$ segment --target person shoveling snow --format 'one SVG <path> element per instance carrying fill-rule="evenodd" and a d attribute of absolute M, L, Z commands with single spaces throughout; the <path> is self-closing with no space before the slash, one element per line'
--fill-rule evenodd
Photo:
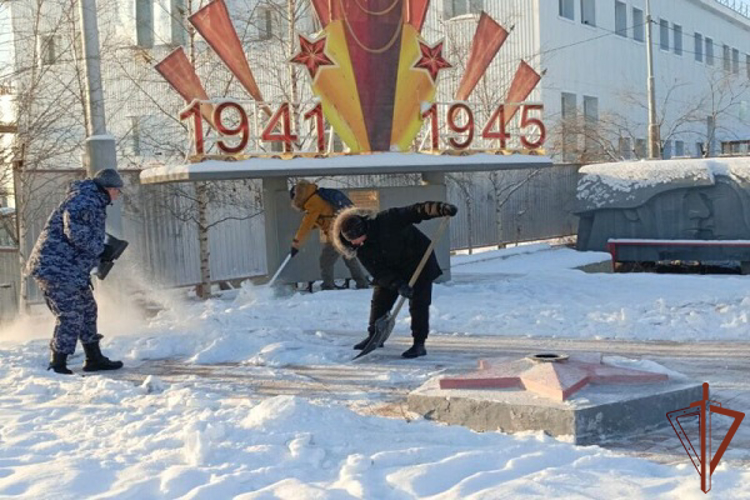
<path fill-rule="evenodd" d="M 348 258 L 357 257 L 374 279 L 374 284 L 368 329 L 368 337 L 353 347 L 358 350 L 365 349 L 376 333 L 381 318 L 388 314 L 399 296 L 409 299 L 413 345 L 401 355 L 407 359 L 426 355 L 425 342 L 429 332 L 429 307 L 431 303 L 433 281 L 442 274 L 434 252 L 429 251 L 429 256 L 420 274 L 416 272 L 424 255 L 430 250 L 431 240 L 413 225 L 436 217 L 455 216 L 458 207 L 447 203 L 430 201 L 409 206 L 389 209 L 378 213 L 368 209 L 352 207 L 339 213 L 334 222 L 332 237 L 337 250 Z M 409 281 L 415 274 L 419 275 L 411 287 Z"/>
<path fill-rule="evenodd" d="M 124 183 L 115 169 L 103 169 L 92 178 L 74 182 L 64 200 L 51 214 L 34 247 L 26 270 L 36 281 L 50 310 L 56 318 L 56 324 L 50 345 L 51 353 L 49 368 L 60 374 L 74 374 L 67 367 L 67 358 L 75 352 L 76 343 L 79 338 L 86 354 L 83 371 L 113 370 L 122 368 L 122 362 L 110 360 L 101 353 L 99 343 L 102 336 L 97 331 L 97 305 L 93 295 L 90 272 L 95 268 L 99 269 L 99 278 L 103 279 L 112 262 L 124 248 L 125 242 L 111 238 L 119 244 L 119 250 L 106 242 L 105 223 L 107 206 L 118 198 Z"/>

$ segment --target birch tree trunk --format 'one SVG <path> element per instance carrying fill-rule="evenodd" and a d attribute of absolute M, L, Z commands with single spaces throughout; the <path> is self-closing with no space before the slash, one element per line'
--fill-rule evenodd
<path fill-rule="evenodd" d="M 197 228 L 199 244 L 200 278 L 200 284 L 196 289 L 196 293 L 198 297 L 205 300 L 211 296 L 211 282 L 209 242 L 208 203 L 208 187 L 206 183 L 201 182 L 195 184 L 197 211 Z M 191 65 L 195 67 L 196 58 L 195 49 L 195 44 L 196 30 L 190 23 L 188 26 L 190 49 L 189 48 Z M 193 11 L 193 0 L 188 0 L 188 10 L 189 16 Z"/>
<path fill-rule="evenodd" d="M 202 299 L 206 299 L 210 297 L 211 293 L 211 278 L 209 258 L 210 258 L 209 243 L 208 202 L 208 189 L 206 183 L 202 182 L 196 184 L 196 198 L 198 207 L 198 230 L 201 283 L 197 290 L 197 295 Z"/>

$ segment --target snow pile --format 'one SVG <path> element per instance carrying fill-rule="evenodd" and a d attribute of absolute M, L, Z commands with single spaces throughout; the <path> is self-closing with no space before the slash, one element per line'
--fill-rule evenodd
<path fill-rule="evenodd" d="M 466 429 L 425 422 L 362 416 L 336 405 L 314 404 L 298 397 L 278 396 L 259 402 L 245 398 L 215 397 L 185 385 L 168 386 L 154 393 L 125 382 L 96 377 L 63 379 L 36 373 L 33 381 L 5 372 L 0 381 L 0 405 L 4 409 L 0 422 L 0 495 L 24 498 L 242 498 L 324 499 L 329 498 L 516 498 L 545 497 L 554 492 L 571 492 L 592 498 L 699 498 L 698 479 L 692 467 L 658 465 L 642 459 L 622 457 L 596 447 L 577 447 L 537 434 L 510 436 L 494 433 L 479 434 Z M 750 478 L 749 472 L 721 467 L 715 477 L 714 492 L 735 499 Z"/>
<path fill-rule="evenodd" d="M 579 171 L 580 176 L 577 188 L 577 199 L 582 206 L 581 210 L 589 210 L 606 206 L 638 204 L 642 203 L 655 194 L 670 189 L 714 185 L 716 176 L 723 176 L 731 178 L 742 185 L 750 184 L 750 158 L 712 158 L 710 159 L 682 159 L 607 163 L 584 166 Z"/>
<path fill-rule="evenodd" d="M 697 474 L 686 459 L 679 465 L 659 465 L 641 458 L 624 457 L 597 447 L 578 447 L 535 434 L 509 436 L 498 433 L 482 433 L 424 421 L 402 411 L 399 418 L 360 415 L 345 407 L 366 408 L 380 400 L 380 389 L 415 386 L 436 373 L 431 358 L 450 368 L 454 353 L 430 355 L 423 364 L 399 360 L 400 365 L 362 367 L 374 382 L 370 393 L 349 392 L 346 400 L 322 388 L 312 401 L 293 396 L 268 397 L 259 381 L 283 379 L 310 384 L 316 381 L 288 368 L 292 365 L 317 365 L 334 371 L 352 359 L 351 340 L 365 330 L 371 292 L 354 290 L 277 297 L 266 287 L 248 287 L 205 302 L 174 300 L 152 320 L 131 324 L 128 334 L 106 336 L 104 352 L 125 360 L 128 367 L 164 358 L 188 374 L 156 373 L 133 380 L 128 370 L 105 375 L 61 377 L 45 371 L 48 326 L 36 328 L 43 339 L 18 341 L 0 332 L 0 497 L 73 499 L 156 498 L 326 499 L 343 498 L 527 498 L 557 496 L 599 498 L 703 498 Z M 453 281 L 435 286 L 432 309 L 433 343 L 446 335 L 502 335 L 542 337 L 745 341 L 750 333 L 750 297 L 746 277 L 633 274 L 586 274 L 572 267 L 606 259 L 608 255 L 538 246 L 454 258 Z M 725 459 L 714 476 L 714 492 L 726 498 L 743 498 L 750 469 Z M 193 373 L 217 363 L 238 363 L 213 367 L 226 370 L 227 378 L 212 386 Z M 648 361 L 608 357 L 607 361 L 623 366 L 668 371 Z M 395 337 L 409 337 L 408 310 L 396 324 Z M 114 313 L 106 312 L 99 322 L 106 335 Z M 69 364 L 80 373 L 80 352 Z"/>

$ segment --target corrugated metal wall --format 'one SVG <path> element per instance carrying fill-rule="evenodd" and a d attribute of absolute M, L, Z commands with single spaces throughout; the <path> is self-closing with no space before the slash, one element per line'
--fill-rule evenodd
<path fill-rule="evenodd" d="M 459 207 L 459 213 L 451 228 L 451 249 L 459 249 L 553 238 L 575 234 L 577 226 L 577 218 L 572 214 L 575 198 L 578 166 L 569 165 L 533 170 L 518 170 L 452 175 L 447 177 L 448 199 Z"/>
<path fill-rule="evenodd" d="M 19 264 L 17 248 L 13 247 L 0 247 L 0 323 L 8 321 L 14 318 L 17 313 L 18 309 Z"/>
<path fill-rule="evenodd" d="M 150 276 L 167 286 L 185 286 L 200 283 L 198 233 L 194 205 L 195 193 L 193 184 L 181 184 L 148 186 L 135 184 L 129 190 L 130 202 L 125 205 L 123 213 L 126 239 L 131 242 L 133 248 L 127 252 L 142 268 Z M 255 181 L 225 181 L 210 183 L 209 222 L 209 260 L 212 280 L 225 280 L 265 274 L 265 244 L 260 183 Z"/>

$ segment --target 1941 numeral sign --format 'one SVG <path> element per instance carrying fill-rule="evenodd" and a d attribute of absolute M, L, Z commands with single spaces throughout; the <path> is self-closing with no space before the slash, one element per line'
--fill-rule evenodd
<path fill-rule="evenodd" d="M 481 130 L 480 137 L 499 149 L 506 149 L 509 141 L 513 139 L 507 124 L 511 121 L 506 115 L 520 110 L 519 140 L 523 148 L 532 150 L 541 148 L 546 138 L 546 128 L 541 118 L 544 107 L 540 104 L 503 105 L 497 107 Z M 221 138 L 215 144 L 223 154 L 235 155 L 245 150 L 251 138 L 251 127 L 247 112 L 238 102 L 223 101 L 213 109 L 211 119 Z M 447 142 L 453 149 L 462 150 L 469 149 L 477 136 L 477 126 L 474 113 L 467 103 L 459 102 L 448 105 L 444 123 L 450 132 Z M 292 152 L 299 138 L 293 131 L 290 103 L 282 103 L 269 119 L 259 136 L 262 141 L 283 143 L 284 152 Z M 205 154 L 203 123 L 204 118 L 201 112 L 201 101 L 196 100 L 180 113 L 180 120 L 191 120 L 196 154 L 201 155 Z M 302 115 L 305 121 L 312 121 L 316 134 L 316 147 L 319 154 L 326 151 L 325 123 L 322 107 L 319 103 Z M 429 123 L 431 150 L 439 150 L 441 141 L 438 105 L 432 104 L 422 115 L 423 120 Z M 225 113 L 229 109 L 236 117 L 229 126 L 226 122 Z M 237 138 L 230 144 L 225 138 Z"/>

